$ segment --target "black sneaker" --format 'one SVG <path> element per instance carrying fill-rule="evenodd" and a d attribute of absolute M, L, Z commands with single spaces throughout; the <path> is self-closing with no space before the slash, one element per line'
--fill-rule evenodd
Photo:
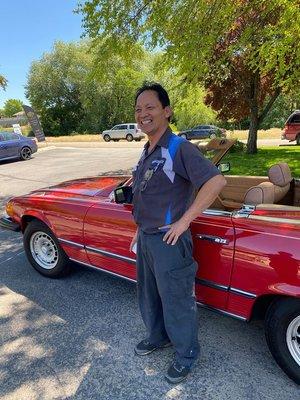
<path fill-rule="evenodd" d="M 188 375 L 191 369 L 191 367 L 181 365 L 181 364 L 176 361 L 174 361 L 169 368 L 165 376 L 166 380 L 170 383 L 176 384 L 184 380 Z"/>
<path fill-rule="evenodd" d="M 139 343 L 136 346 L 134 350 L 136 354 L 140 356 L 147 355 L 158 349 L 161 349 L 166 348 L 171 346 L 171 342 L 168 342 L 164 344 L 160 345 L 156 345 L 151 343 L 146 339 L 144 340 L 143 340 Z"/>

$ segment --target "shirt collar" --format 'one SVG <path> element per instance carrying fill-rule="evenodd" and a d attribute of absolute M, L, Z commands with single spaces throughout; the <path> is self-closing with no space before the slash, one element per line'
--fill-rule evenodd
<path fill-rule="evenodd" d="M 157 147 L 158 146 L 168 148 L 169 138 L 172 133 L 172 131 L 170 127 L 168 125 L 168 127 L 164 133 L 160 138 L 155 147 Z M 147 152 L 150 145 L 149 139 L 145 145 L 144 144 L 144 148 Z"/>

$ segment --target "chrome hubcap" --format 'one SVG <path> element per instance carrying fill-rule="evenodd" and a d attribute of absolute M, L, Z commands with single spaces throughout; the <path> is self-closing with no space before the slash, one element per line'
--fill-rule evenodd
<path fill-rule="evenodd" d="M 292 356 L 296 363 L 300 366 L 300 316 L 297 316 L 289 325 L 287 330 L 286 337 L 287 345 L 290 352 Z"/>
<path fill-rule="evenodd" d="M 30 249 L 32 256 L 39 266 L 45 269 L 53 269 L 57 265 L 59 257 L 57 245 L 49 235 L 42 231 L 38 231 L 33 234 L 30 239 Z"/>

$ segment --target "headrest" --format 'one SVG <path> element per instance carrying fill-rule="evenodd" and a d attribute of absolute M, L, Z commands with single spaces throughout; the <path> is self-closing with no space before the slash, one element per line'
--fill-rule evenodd
<path fill-rule="evenodd" d="M 287 163 L 282 162 L 274 165 L 270 168 L 268 174 L 270 182 L 271 182 L 275 185 L 283 187 L 290 183 L 292 180 L 290 169 Z"/>
<path fill-rule="evenodd" d="M 254 205 L 266 203 L 264 204 L 270 204 L 274 203 L 274 185 L 270 182 L 263 182 L 259 184 L 260 185 L 250 187 L 246 193 L 245 196 L 244 200 L 244 204 L 250 204 Z"/>

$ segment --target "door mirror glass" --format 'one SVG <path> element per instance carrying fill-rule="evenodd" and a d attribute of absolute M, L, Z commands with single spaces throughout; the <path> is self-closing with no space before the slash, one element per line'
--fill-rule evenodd
<path fill-rule="evenodd" d="M 114 194 L 115 202 L 119 204 L 131 204 L 132 202 L 133 195 L 131 186 L 122 186 L 118 188 L 117 187 L 114 191 Z"/>
<path fill-rule="evenodd" d="M 225 173 L 230 171 L 230 162 L 225 162 L 227 163 L 222 163 L 218 164 L 218 168 L 221 173 Z"/>

